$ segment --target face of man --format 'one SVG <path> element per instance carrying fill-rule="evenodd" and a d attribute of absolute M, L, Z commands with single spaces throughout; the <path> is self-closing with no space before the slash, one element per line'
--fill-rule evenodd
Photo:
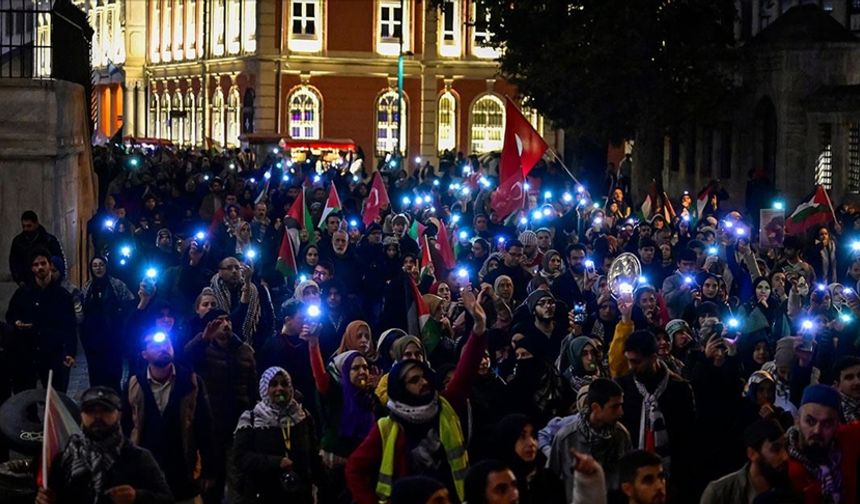
<path fill-rule="evenodd" d="M 336 255 L 341 256 L 345 254 L 347 250 L 348 246 L 348 237 L 346 233 L 342 232 L 336 232 L 332 238 L 332 244 L 334 251 Z"/>
<path fill-rule="evenodd" d="M 51 273 L 50 263 L 47 257 L 41 256 L 37 256 L 33 261 L 31 265 L 31 270 L 38 282 L 49 282 Z"/>
<path fill-rule="evenodd" d="M 833 442 L 839 423 L 838 414 L 835 409 L 813 403 L 808 403 L 800 407 L 797 425 L 801 432 L 801 446 L 809 457 L 815 460 L 820 460 L 827 455 Z"/>
<path fill-rule="evenodd" d="M 38 224 L 36 221 L 26 220 L 22 220 L 22 230 L 25 234 L 30 235 L 34 234 L 38 228 Z"/>
<path fill-rule="evenodd" d="M 328 216 L 326 219 L 326 229 L 329 234 L 333 234 L 337 231 L 340 226 L 340 218 L 336 216 Z"/>
<path fill-rule="evenodd" d="M 545 252 L 550 249 L 551 243 L 551 234 L 545 231 L 537 232 L 537 242 L 539 249 Z"/>
<path fill-rule="evenodd" d="M 228 257 L 221 261 L 219 268 L 219 277 L 227 284 L 232 287 L 238 286 L 241 280 L 241 267 L 239 262 L 236 258 Z"/>
<path fill-rule="evenodd" d="M 255 206 L 254 217 L 259 220 L 265 220 L 267 212 L 267 207 L 265 203 L 260 203 Z"/>
<path fill-rule="evenodd" d="M 378 244 L 382 243 L 383 236 L 382 231 L 378 230 L 375 230 L 368 235 L 368 242 L 372 244 Z"/>
<path fill-rule="evenodd" d="M 404 272 L 411 274 L 416 270 L 416 259 L 410 256 L 403 257 L 402 265 Z"/>
<path fill-rule="evenodd" d="M 160 248 L 164 248 L 169 249 L 172 245 L 171 241 L 171 236 L 167 233 L 159 233 L 157 239 L 157 246 Z"/>
<path fill-rule="evenodd" d="M 758 451 L 748 448 L 747 453 L 750 462 L 755 465 L 759 472 L 768 482 L 771 486 L 786 488 L 788 483 L 788 467 L 789 455 L 787 451 L 785 438 L 782 435 L 779 439 L 772 441 L 765 441 Z"/>
<path fill-rule="evenodd" d="M 591 403 L 591 413 L 590 420 L 592 425 L 599 426 L 613 425 L 617 423 L 623 415 L 623 395 L 612 397 L 602 407 L 598 402 Z"/>
<path fill-rule="evenodd" d="M 523 247 L 519 246 L 510 246 L 507 250 L 504 256 L 504 260 L 507 267 L 515 267 L 521 264 L 524 254 Z"/>
<path fill-rule="evenodd" d="M 636 377 L 641 378 L 647 377 L 653 374 L 655 370 L 657 356 L 653 355 L 647 357 L 638 352 L 628 351 L 624 353 L 630 369 Z"/>
<path fill-rule="evenodd" d="M 696 262 L 687 260 L 681 260 L 678 264 L 679 271 L 683 274 L 688 275 L 694 273 L 696 266 Z"/>
<path fill-rule="evenodd" d="M 555 315 L 556 304 L 555 300 L 549 297 L 544 297 L 537 302 L 535 306 L 535 317 L 542 322 L 548 322 L 554 319 Z"/>
<path fill-rule="evenodd" d="M 341 294 L 337 288 L 330 288 L 326 297 L 326 304 L 330 310 L 336 310 L 340 307 L 342 300 Z"/>
<path fill-rule="evenodd" d="M 143 359 L 150 365 L 157 368 L 164 368 L 173 362 L 174 354 L 174 350 L 170 338 L 166 338 L 161 342 L 153 341 L 153 338 L 147 337 L 142 355 Z"/>
<path fill-rule="evenodd" d="M 632 483 L 622 483 L 622 490 L 629 500 L 628 502 L 636 504 L 663 504 L 666 500 L 666 491 L 665 476 L 662 465 L 646 466 L 638 469 Z"/>
<path fill-rule="evenodd" d="M 330 280 L 332 277 L 330 273 L 327 268 L 321 265 L 317 264 L 314 268 L 312 276 L 313 281 L 320 285 L 324 282 Z"/>
<path fill-rule="evenodd" d="M 100 404 L 97 404 L 81 409 L 81 424 L 84 434 L 89 438 L 95 441 L 100 441 L 105 439 L 115 432 L 119 431 L 119 425 L 120 413 L 118 410 L 110 409 Z"/>
<path fill-rule="evenodd" d="M 433 393 L 429 382 L 425 377 L 423 369 L 417 366 L 413 366 L 406 374 L 403 379 L 404 379 L 406 391 L 410 394 L 416 397 L 425 397 Z"/>
<path fill-rule="evenodd" d="M 515 504 L 519 502 L 519 493 L 517 487 L 517 481 L 512 471 L 507 470 L 490 472 L 487 478 L 485 490 L 485 502 L 488 504 Z"/>
<path fill-rule="evenodd" d="M 284 319 L 284 323 L 282 327 L 281 333 L 285 335 L 298 335 L 301 331 L 302 327 L 304 324 L 304 315 L 302 311 L 298 311 L 295 315 L 291 316 L 286 316 Z"/>
<path fill-rule="evenodd" d="M 651 226 L 649 225 L 641 225 L 641 223 L 638 229 L 639 229 L 639 235 L 640 239 L 643 238 L 651 238 L 652 230 Z"/>
<path fill-rule="evenodd" d="M 860 400 L 860 365 L 842 370 L 838 378 L 837 385 L 839 392 L 855 400 Z"/>
<path fill-rule="evenodd" d="M 639 248 L 639 254 L 641 261 L 645 264 L 649 264 L 653 261 L 655 254 L 655 248 L 652 246 L 648 246 Z"/>

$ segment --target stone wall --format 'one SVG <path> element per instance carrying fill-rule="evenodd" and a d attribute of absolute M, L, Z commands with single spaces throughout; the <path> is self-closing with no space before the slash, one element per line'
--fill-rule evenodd
<path fill-rule="evenodd" d="M 89 132 L 87 127 L 89 104 L 85 101 L 83 86 L 63 81 L 42 81 L 22 79 L 0 79 L 0 196 L 0 285 L 0 310 L 4 315 L 13 288 L 9 271 L 8 256 L 12 240 L 20 231 L 20 214 L 26 210 L 35 210 L 46 229 L 60 240 L 66 255 L 69 279 L 80 286 L 86 269 L 86 223 L 97 208 L 95 176 L 93 171 Z"/>

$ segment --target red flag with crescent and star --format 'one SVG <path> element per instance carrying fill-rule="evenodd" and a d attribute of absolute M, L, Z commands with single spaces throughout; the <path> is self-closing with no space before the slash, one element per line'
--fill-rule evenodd
<path fill-rule="evenodd" d="M 502 218 L 523 207 L 527 197 L 524 187 L 525 178 L 541 158 L 549 147 L 540 135 L 523 115 L 510 98 L 506 96 L 506 113 L 504 141 L 500 162 L 499 177 L 499 186 L 492 200 L 492 208 L 497 215 Z"/>
<path fill-rule="evenodd" d="M 379 217 L 383 206 L 391 204 L 389 198 L 379 172 L 375 172 L 371 187 L 365 205 L 363 213 L 363 222 L 365 226 L 369 226 L 375 219 Z"/>

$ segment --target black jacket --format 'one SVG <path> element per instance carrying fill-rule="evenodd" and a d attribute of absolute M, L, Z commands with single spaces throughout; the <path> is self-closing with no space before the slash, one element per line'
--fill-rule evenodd
<path fill-rule="evenodd" d="M 36 352 L 42 355 L 61 356 L 75 356 L 77 347 L 76 318 L 73 299 L 70 294 L 57 283 L 52 283 L 43 289 L 30 282 L 16 290 L 10 302 L 6 317 L 7 322 L 14 330 L 13 342 L 16 347 Z M 19 329 L 14 326 L 16 321 L 34 324 L 31 329 Z"/>
<path fill-rule="evenodd" d="M 12 242 L 9 259 L 10 269 L 14 282 L 18 284 L 32 280 L 31 263 L 31 255 L 33 251 L 39 248 L 45 248 L 53 255 L 65 259 L 62 248 L 57 238 L 47 232 L 44 227 L 40 225 L 34 234 L 30 236 L 22 232 L 15 236 Z"/>
<path fill-rule="evenodd" d="M 168 504 L 175 501 L 163 474 L 153 456 L 148 450 L 134 446 L 126 440 L 120 450 L 119 458 L 107 472 L 104 481 L 104 490 L 121 485 L 129 485 L 136 490 L 135 504 Z M 49 479 L 49 487 L 56 494 L 56 504 L 75 504 L 93 502 L 89 477 L 83 476 L 70 480 L 66 478 L 67 470 L 63 465 L 61 452 L 55 458 L 50 470 Z M 112 499 L 103 493 L 98 500 L 97 504 L 110 504 Z"/>

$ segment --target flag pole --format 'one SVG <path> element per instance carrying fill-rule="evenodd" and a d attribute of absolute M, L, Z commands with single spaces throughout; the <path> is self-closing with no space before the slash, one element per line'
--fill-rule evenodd
<path fill-rule="evenodd" d="M 575 177 L 571 171 L 565 164 L 552 147 L 548 147 L 547 151 L 548 150 L 552 155 L 555 160 L 559 162 L 559 163 L 567 173 L 577 184 L 582 185 L 580 181 Z"/>
<path fill-rule="evenodd" d="M 48 423 L 50 415 L 53 370 L 51 368 L 49 371 L 46 389 L 46 400 L 43 427 L 42 458 L 42 489 L 48 489 L 48 435 Z"/>
<path fill-rule="evenodd" d="M 828 190 L 822 185 L 822 189 L 824 193 L 828 203 L 828 205 L 831 211 L 831 214 L 834 220 L 834 224 L 838 225 L 839 224 L 831 200 L 828 193 Z"/>

